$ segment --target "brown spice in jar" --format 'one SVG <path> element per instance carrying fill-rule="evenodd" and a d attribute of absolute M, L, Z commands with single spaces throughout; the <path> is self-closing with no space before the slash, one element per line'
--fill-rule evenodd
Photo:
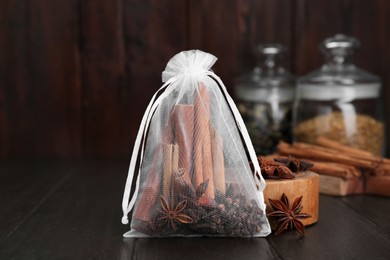
<path fill-rule="evenodd" d="M 307 120 L 299 124 L 295 128 L 295 135 L 296 141 L 300 142 L 315 143 L 315 141 L 318 137 L 323 136 L 332 140 L 338 141 L 344 144 L 370 152 L 376 155 L 381 155 L 382 153 L 384 137 L 384 128 L 383 123 L 369 116 L 361 114 L 356 114 L 352 116 L 344 114 L 340 112 L 333 112 L 329 114 L 318 116 L 312 119 Z"/>

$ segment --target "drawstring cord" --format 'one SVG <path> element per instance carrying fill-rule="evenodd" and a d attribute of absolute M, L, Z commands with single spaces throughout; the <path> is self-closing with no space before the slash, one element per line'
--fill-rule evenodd
<path fill-rule="evenodd" d="M 157 108 L 161 101 L 166 95 L 167 91 L 160 95 L 156 101 L 157 95 L 162 91 L 170 86 L 170 84 L 177 80 L 178 77 L 173 77 L 166 82 L 165 82 L 163 86 L 154 94 L 143 116 L 138 133 L 136 139 L 133 150 L 129 168 L 122 203 L 122 209 L 123 213 L 122 222 L 124 224 L 128 224 L 128 214 L 134 206 L 138 192 L 139 188 L 140 170 L 139 170 L 134 193 L 129 203 L 131 189 L 133 181 L 139 150 L 142 142 L 142 150 L 140 156 L 140 165 L 139 169 L 141 168 L 144 150 L 146 134 L 148 128 L 153 114 Z"/>
<path fill-rule="evenodd" d="M 238 125 L 239 130 L 241 133 L 243 138 L 255 171 L 254 174 L 255 183 L 258 190 L 262 191 L 265 187 L 265 183 L 262 177 L 260 168 L 254 148 L 246 127 L 239 111 L 233 100 L 229 94 L 225 86 L 220 78 L 213 72 L 210 71 L 206 73 L 212 78 L 215 79 L 221 88 L 226 98 L 230 108 L 236 121 Z"/>

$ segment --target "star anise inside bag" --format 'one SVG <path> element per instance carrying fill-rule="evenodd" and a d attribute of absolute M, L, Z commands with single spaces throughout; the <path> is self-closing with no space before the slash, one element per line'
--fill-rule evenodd
<path fill-rule="evenodd" d="M 179 203 L 178 203 L 176 207 L 171 206 L 169 202 L 163 197 L 162 196 L 160 197 L 161 201 L 161 213 L 157 219 L 159 221 L 163 221 L 167 223 L 172 231 L 176 230 L 178 224 L 188 224 L 193 222 L 193 219 L 189 216 L 183 213 L 184 209 L 185 210 L 187 204 L 187 200 L 184 200 Z"/>
<path fill-rule="evenodd" d="M 269 217 L 275 218 L 278 223 L 277 229 L 275 234 L 278 235 L 289 227 L 291 229 L 295 228 L 303 237 L 304 235 L 304 224 L 299 220 L 304 219 L 311 217 L 311 215 L 306 213 L 301 213 L 302 208 L 302 201 L 303 195 L 295 199 L 291 207 L 290 206 L 287 196 L 283 192 L 281 200 L 277 200 L 269 199 L 271 206 L 274 211 L 266 215 Z"/>

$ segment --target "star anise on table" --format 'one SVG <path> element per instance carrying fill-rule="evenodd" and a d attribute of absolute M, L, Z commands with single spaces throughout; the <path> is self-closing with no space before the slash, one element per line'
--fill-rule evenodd
<path fill-rule="evenodd" d="M 308 161 L 304 160 L 300 160 L 292 157 L 283 158 L 267 158 L 261 156 L 257 158 L 261 169 L 261 172 L 264 178 L 279 179 L 291 179 L 295 178 L 295 174 L 299 172 L 307 170 L 314 165 Z M 251 165 L 252 169 L 253 171 L 253 165 Z"/>
<path fill-rule="evenodd" d="M 295 228 L 303 237 L 304 235 L 304 226 L 300 219 L 305 219 L 311 217 L 311 215 L 306 213 L 301 213 L 302 208 L 302 201 L 303 195 L 295 199 L 291 207 L 290 206 L 287 196 L 283 192 L 281 200 L 277 200 L 269 199 L 269 202 L 274 211 L 266 215 L 269 217 L 277 218 L 278 226 L 275 234 L 278 235 L 289 227 L 291 229 Z"/>
<path fill-rule="evenodd" d="M 158 221 L 162 221 L 167 222 L 167 223 L 172 231 L 176 230 L 178 224 L 188 224 L 193 222 L 193 220 L 190 216 L 186 215 L 183 211 L 186 209 L 187 201 L 188 200 L 184 200 L 178 203 L 175 207 L 170 205 L 170 203 L 162 196 L 159 198 L 161 199 L 160 203 L 161 209 L 160 211 L 161 213 L 157 219 Z"/>
<path fill-rule="evenodd" d="M 277 162 L 285 164 L 291 171 L 296 172 L 305 171 L 313 167 L 313 163 L 309 162 L 311 161 L 301 159 L 297 159 L 293 157 L 290 156 L 286 158 L 284 157 L 278 158 L 274 158 L 274 161 Z"/>

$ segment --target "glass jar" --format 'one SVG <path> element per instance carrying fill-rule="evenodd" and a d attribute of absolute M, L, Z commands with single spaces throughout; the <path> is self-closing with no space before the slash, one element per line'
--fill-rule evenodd
<path fill-rule="evenodd" d="M 279 44 L 258 45 L 257 51 L 258 65 L 249 73 L 238 78 L 235 85 L 235 92 L 237 99 L 237 104 L 247 128 L 257 154 L 264 155 L 273 153 L 280 140 L 288 142 L 292 142 L 292 109 L 295 92 L 295 86 L 294 77 L 280 65 L 280 61 L 285 52 L 285 48 Z"/>
<path fill-rule="evenodd" d="M 320 49 L 325 55 L 326 63 L 319 69 L 312 72 L 298 80 L 297 96 L 294 108 L 294 131 L 295 141 L 302 142 L 315 143 L 318 136 L 323 136 L 350 146 L 362 149 L 381 156 L 384 150 L 384 127 L 381 98 L 380 97 L 381 83 L 378 77 L 356 67 L 353 63 L 353 55 L 360 44 L 357 39 L 344 35 L 339 34 L 323 41 L 320 45 Z"/>

